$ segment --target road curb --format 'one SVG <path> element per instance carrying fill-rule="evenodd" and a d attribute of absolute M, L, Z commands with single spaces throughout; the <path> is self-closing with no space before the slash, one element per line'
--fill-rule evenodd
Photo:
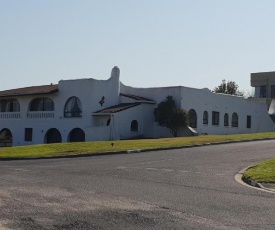
<path fill-rule="evenodd" d="M 239 183 L 245 186 L 259 190 L 275 194 L 275 189 L 271 189 L 264 186 L 260 183 L 254 181 L 250 179 L 246 178 L 243 177 L 244 172 L 252 166 L 248 167 L 247 167 L 238 172 L 235 176 L 235 180 Z"/>
<path fill-rule="evenodd" d="M 158 148 L 144 149 L 138 149 L 119 151 L 110 152 L 94 153 L 89 153 L 78 155 L 69 155 L 61 156 L 41 157 L 35 157 L 23 158 L 25 157 L 17 158 L 0 158 L 0 161 L 5 161 L 26 160 L 33 160 L 52 159 L 73 158 L 88 157 L 97 156 L 101 156 L 114 155 L 123 154 L 140 153 L 144 152 L 161 151 L 166 150 L 183 149 L 188 148 L 201 147 L 215 145 L 232 144 L 237 143 L 241 143 L 255 141 L 271 140 L 275 140 L 275 138 L 260 138 L 256 139 L 240 140 L 229 141 L 225 141 L 209 143 L 198 144 L 181 146 L 171 147 Z"/>

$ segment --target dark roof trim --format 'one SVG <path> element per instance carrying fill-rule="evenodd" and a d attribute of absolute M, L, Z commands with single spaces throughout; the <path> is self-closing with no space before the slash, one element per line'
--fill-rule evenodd
<path fill-rule="evenodd" d="M 122 103 L 120 104 L 106 108 L 102 110 L 98 111 L 92 114 L 94 115 L 115 113 L 119 112 L 132 108 L 136 106 L 141 105 L 141 103 Z"/>
<path fill-rule="evenodd" d="M 138 101 L 143 101 L 154 102 L 156 101 L 147 98 L 134 95 L 128 94 L 126 94 L 120 93 L 121 96 L 127 97 Z"/>
<path fill-rule="evenodd" d="M 56 83 L 55 85 L 51 85 L 35 86 L 22 88 L 14 89 L 10 90 L 0 91 L 0 97 L 10 97 L 18 96 L 37 95 L 41 95 L 50 94 L 54 94 L 58 92 L 58 86 Z"/>

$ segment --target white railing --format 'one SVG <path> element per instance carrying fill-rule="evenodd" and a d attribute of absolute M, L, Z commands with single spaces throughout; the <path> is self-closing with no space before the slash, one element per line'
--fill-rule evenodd
<path fill-rule="evenodd" d="M 54 118 L 54 112 L 42 112 L 38 111 L 40 112 L 28 112 L 27 114 L 27 118 L 30 119 L 50 119 Z"/>
<path fill-rule="evenodd" d="M 1 113 L 0 114 L 0 119 L 19 119 L 21 118 L 20 113 L 21 112 L 3 112 Z"/>

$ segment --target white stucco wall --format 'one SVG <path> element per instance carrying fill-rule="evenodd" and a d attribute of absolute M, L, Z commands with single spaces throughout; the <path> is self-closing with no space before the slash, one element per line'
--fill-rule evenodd
<path fill-rule="evenodd" d="M 101 131 L 104 129 L 96 128 L 92 129 L 94 123 L 92 113 L 117 104 L 119 103 L 119 92 L 120 88 L 119 75 L 119 71 L 112 71 L 111 77 L 107 80 L 86 79 L 64 80 L 59 81 L 58 86 L 58 94 L 23 96 L 11 97 L 18 100 L 20 104 L 20 119 L 1 119 L 0 124 L 0 130 L 7 128 L 11 131 L 13 138 L 13 145 L 24 145 L 44 143 L 45 135 L 50 128 L 54 128 L 58 129 L 62 137 L 62 142 L 67 142 L 70 131 L 75 128 L 80 128 L 86 133 L 86 140 L 105 140 L 108 135 L 106 130 L 110 128 L 105 128 L 105 131 Z M 36 113 L 49 113 L 53 114 L 53 118 L 32 118 L 34 119 L 27 118 L 30 102 L 35 98 L 39 98 L 42 97 L 51 98 L 54 102 L 55 111 L 40 111 Z M 75 96 L 80 99 L 82 106 L 82 117 L 64 118 L 64 109 L 67 101 L 71 96 Z M 25 142 L 24 138 L 25 132 L 25 128 L 33 128 L 33 136 L 32 141 Z M 99 102 L 104 95 L 105 103 L 101 106 Z"/>
<path fill-rule="evenodd" d="M 126 86 L 121 83 L 120 87 L 121 93 L 128 94 L 136 95 L 138 96 L 147 98 L 155 101 L 158 103 L 166 99 L 167 96 L 169 95 L 173 97 L 175 101 L 177 106 L 180 106 L 181 104 L 181 87 L 164 87 L 154 88 L 156 87 L 148 88 L 136 88 L 128 86 Z"/>
<path fill-rule="evenodd" d="M 142 104 L 126 110 L 125 110 L 115 114 L 114 116 L 114 120 L 116 128 L 117 131 L 118 129 L 120 139 L 127 139 L 141 137 L 152 137 L 153 133 L 153 129 L 154 115 L 153 116 L 154 109 L 154 105 L 150 104 Z M 131 131 L 131 123 L 135 119 L 138 123 L 138 131 Z"/>
<path fill-rule="evenodd" d="M 198 133 L 219 134 L 251 133 L 256 132 L 263 132 L 274 131 L 274 124 L 270 118 L 267 112 L 267 107 L 265 104 L 255 103 L 242 97 L 234 96 L 223 94 L 219 94 L 213 93 L 207 89 L 195 89 L 186 87 L 182 87 L 182 96 L 181 107 L 188 111 L 191 109 L 195 110 L 197 114 L 197 127 L 196 129 Z M 212 111 L 218 111 L 220 116 L 219 125 L 212 125 Z M 239 127 L 231 127 L 232 115 L 234 112 L 238 114 Z M 203 115 L 204 111 L 208 111 L 208 125 L 203 124 Z M 227 127 L 224 126 L 224 115 L 226 112 L 229 116 L 229 126 Z M 247 116 L 251 116 L 251 128 L 246 128 L 247 122 Z"/>
<path fill-rule="evenodd" d="M 198 133 L 217 134 L 253 133 L 254 132 L 265 132 L 274 131 L 274 124 L 267 112 L 267 106 L 263 103 L 254 102 L 251 100 L 247 100 L 242 97 L 223 94 L 212 93 L 209 89 L 198 89 L 180 86 L 176 87 L 146 88 L 135 88 L 126 86 L 121 83 L 121 91 L 124 93 L 132 94 L 155 100 L 158 103 L 164 100 L 169 95 L 173 97 L 177 105 L 188 112 L 191 109 L 195 109 L 197 116 L 197 126 L 195 129 Z M 158 137 L 171 136 L 168 130 L 162 127 L 158 127 L 155 123 L 155 131 L 154 137 Z M 219 112 L 219 125 L 212 125 L 212 111 Z M 231 123 L 232 119 L 232 115 L 234 112 L 238 114 L 238 127 L 232 127 Z M 208 111 L 208 124 L 203 124 L 203 112 Z M 229 117 L 229 126 L 224 126 L 224 114 L 227 113 Z M 247 116 L 251 116 L 251 128 L 247 128 Z"/>
<path fill-rule="evenodd" d="M 154 110 L 161 101 L 165 100 L 168 95 L 173 96 L 177 106 L 186 110 L 195 109 L 197 116 L 197 126 L 195 129 L 198 133 L 219 134 L 249 133 L 274 131 L 274 124 L 268 114 L 266 103 L 260 103 L 240 97 L 213 93 L 207 89 L 198 89 L 180 86 L 170 87 L 137 88 L 126 86 L 119 81 L 119 68 L 114 68 L 108 80 L 83 79 L 69 80 L 61 80 L 58 84 L 58 93 L 54 94 L 11 97 L 17 99 L 20 104 L 20 118 L 10 118 L 1 112 L 0 117 L 0 130 L 7 128 L 12 132 L 13 138 L 13 145 L 24 145 L 45 143 L 45 135 L 50 128 L 54 128 L 58 129 L 62 137 L 62 142 L 67 142 L 69 134 L 73 128 L 81 128 L 85 133 L 85 141 L 127 139 L 141 137 L 147 138 L 172 137 L 169 129 L 158 126 L 154 119 Z M 55 111 L 46 112 L 37 112 L 47 116 L 44 118 L 28 118 L 30 102 L 34 99 L 40 97 L 50 98 L 54 101 Z M 64 109 L 67 101 L 71 96 L 75 96 L 80 99 L 82 106 L 82 117 L 64 118 Z M 97 111 L 123 103 L 132 103 L 141 101 L 140 105 L 118 112 L 107 114 L 93 114 Z M 126 94 L 130 94 L 154 100 L 157 103 L 137 100 L 128 97 L 120 96 L 120 93 Z M 33 128 L 32 141 L 24 141 L 25 128 Z M 212 125 L 212 111 L 219 112 L 219 125 Z M 231 127 L 232 115 L 234 112 L 238 114 L 238 127 Z M 132 120 L 138 121 L 138 131 L 131 131 L 130 129 Z M 224 127 L 224 115 L 226 112 L 229 116 L 229 127 Z M 208 111 L 208 125 L 203 124 L 203 115 L 204 111 Z M 252 116 L 251 128 L 246 128 L 247 116 Z M 104 96 L 104 102 L 101 107 L 99 102 Z M 111 120 L 110 124 L 106 125 L 109 118 Z M 272 102 L 273 109 L 275 103 Z"/>

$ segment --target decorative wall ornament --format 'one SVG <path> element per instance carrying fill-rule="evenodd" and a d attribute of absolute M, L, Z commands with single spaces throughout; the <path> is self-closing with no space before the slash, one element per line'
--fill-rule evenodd
<path fill-rule="evenodd" d="M 103 96 L 99 102 L 99 103 L 102 107 L 105 102 L 105 97 Z"/>

